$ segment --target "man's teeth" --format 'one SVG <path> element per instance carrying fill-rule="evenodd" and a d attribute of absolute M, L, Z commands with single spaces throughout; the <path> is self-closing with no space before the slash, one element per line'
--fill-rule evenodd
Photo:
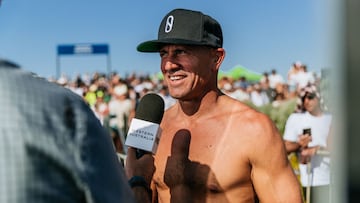
<path fill-rule="evenodd" d="M 170 80 L 179 80 L 184 77 L 178 76 L 170 76 Z"/>

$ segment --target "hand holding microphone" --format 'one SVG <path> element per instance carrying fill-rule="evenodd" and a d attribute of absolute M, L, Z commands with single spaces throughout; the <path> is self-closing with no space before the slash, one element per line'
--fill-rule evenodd
<path fill-rule="evenodd" d="M 143 96 L 140 101 L 136 109 L 135 116 L 132 120 L 130 126 L 125 143 L 125 145 L 136 148 L 136 157 L 139 158 L 145 153 L 148 152 L 155 153 L 156 151 L 160 136 L 161 131 L 160 124 L 163 117 L 164 111 L 164 102 L 162 98 L 158 95 L 154 93 L 150 93 Z"/>

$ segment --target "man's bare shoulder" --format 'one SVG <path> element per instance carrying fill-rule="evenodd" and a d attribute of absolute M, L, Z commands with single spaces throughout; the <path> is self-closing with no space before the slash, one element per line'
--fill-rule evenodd
<path fill-rule="evenodd" d="M 235 119 L 240 121 L 244 124 L 251 125 L 251 127 L 261 128 L 265 126 L 263 125 L 269 124 L 271 125 L 272 123 L 268 116 L 265 114 L 240 101 L 230 98 L 226 97 L 222 103 L 220 105 L 225 109 L 223 113 L 228 113 L 228 116 L 232 116 Z"/>
<path fill-rule="evenodd" d="M 268 149 L 269 146 L 274 146 L 275 143 L 280 144 L 281 142 L 281 137 L 273 121 L 265 114 L 256 110 L 248 105 L 236 100 L 229 100 L 229 106 L 227 112 L 227 117 L 230 122 L 231 119 L 231 132 L 233 132 L 235 136 L 243 139 L 236 139 L 242 142 L 247 141 L 248 146 L 252 147 L 257 146 L 261 147 L 264 149 Z"/>
<path fill-rule="evenodd" d="M 225 95 L 219 97 L 218 102 L 212 107 L 210 111 L 206 112 L 206 119 L 202 119 L 200 123 L 207 126 L 210 128 L 213 126 L 222 128 L 223 129 L 231 129 L 232 133 L 238 137 L 244 135 L 253 137 L 262 135 L 266 132 L 272 132 L 275 126 L 268 116 L 261 112 L 260 112 L 246 104 Z M 165 112 L 162 124 L 164 126 L 170 125 L 175 127 L 178 123 L 176 122 L 182 122 L 182 118 L 180 118 L 178 113 L 179 109 L 178 103 L 170 108 Z M 215 121 L 217 125 L 212 125 Z"/>

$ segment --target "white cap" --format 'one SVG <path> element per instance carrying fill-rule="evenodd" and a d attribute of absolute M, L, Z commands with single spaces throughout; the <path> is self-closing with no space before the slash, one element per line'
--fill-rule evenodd
<path fill-rule="evenodd" d="M 125 95 L 128 91 L 128 89 L 126 85 L 124 84 L 119 85 L 115 86 L 114 90 L 114 94 L 118 96 L 120 96 Z"/>

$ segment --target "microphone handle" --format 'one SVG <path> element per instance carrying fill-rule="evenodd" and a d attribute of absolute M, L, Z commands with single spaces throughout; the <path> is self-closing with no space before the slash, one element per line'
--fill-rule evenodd
<path fill-rule="evenodd" d="M 146 151 L 140 149 L 136 149 L 136 158 L 138 159 L 142 157 L 146 152 Z"/>

